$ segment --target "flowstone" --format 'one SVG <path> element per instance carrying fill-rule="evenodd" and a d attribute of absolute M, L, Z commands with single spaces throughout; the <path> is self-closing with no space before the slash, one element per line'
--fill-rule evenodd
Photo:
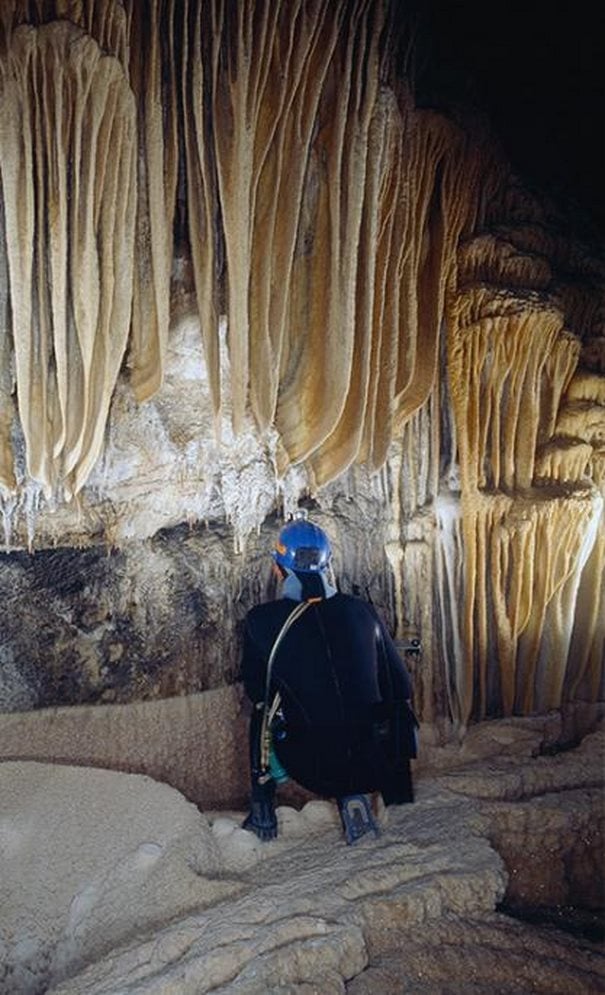
<path fill-rule="evenodd" d="M 280 838 L 266 845 L 241 829 L 242 811 L 199 812 L 172 789 L 139 776 L 26 763 L 0 764 L 2 795 L 10 801 L 2 822 L 2 879 L 9 882 L 9 899 L 2 910 L 3 995 L 31 995 L 44 991 L 58 995 L 201 995 L 206 992 L 253 995 L 301 992 L 389 995 L 404 990 L 424 993 L 499 992 L 588 995 L 603 990 L 605 959 L 594 938 L 574 939 L 556 929 L 531 927 L 498 912 L 513 885 L 505 837 L 515 806 L 553 812 L 551 828 L 561 830 L 561 852 L 542 864 L 545 875 L 554 858 L 563 858 L 575 825 L 577 796 L 592 800 L 595 821 L 602 817 L 604 732 L 593 733 L 576 749 L 553 756 L 542 755 L 546 723 L 522 724 L 494 722 L 478 728 L 468 749 L 451 747 L 431 751 L 432 769 L 418 774 L 416 804 L 377 810 L 382 835 L 345 846 L 334 803 L 313 798 L 299 809 L 279 804 Z M 576 839 L 576 867 L 594 867 L 594 844 Z M 526 819 L 537 853 L 545 825 Z"/>

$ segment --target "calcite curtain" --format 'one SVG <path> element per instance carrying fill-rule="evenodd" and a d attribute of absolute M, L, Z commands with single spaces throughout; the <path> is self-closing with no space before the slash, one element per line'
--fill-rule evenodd
<path fill-rule="evenodd" d="M 109 404 L 128 336 L 131 306 L 135 202 L 136 128 L 134 97 L 119 59 L 108 56 L 88 33 L 66 20 L 38 26 L 20 25 L 12 33 L 0 62 L 0 170 L 3 206 L 0 251 L 10 293 L 5 304 L 5 322 L 0 334 L 12 337 L 20 422 L 26 442 L 28 474 L 49 487 L 61 481 L 69 493 L 81 489 L 100 450 Z M 8 487 L 14 483 L 5 416 L 0 479 Z M 2 408 L 7 410 L 6 384 Z"/>
<path fill-rule="evenodd" d="M 439 116 L 416 110 L 403 82 L 395 86 L 389 66 L 393 29 L 387 4 L 370 0 L 227 3 L 223 0 L 173 2 L 19 3 L 3 4 L 0 62 L 1 99 L 0 166 L 3 205 L 0 258 L 9 289 L 2 335 L 12 338 L 20 421 L 25 440 L 28 473 L 47 488 L 78 493 L 100 451 L 109 402 L 127 346 L 128 374 L 141 402 L 160 388 L 169 323 L 173 238 L 181 200 L 186 204 L 185 233 L 191 256 L 203 347 L 217 417 L 225 400 L 219 367 L 219 315 L 226 312 L 231 370 L 229 404 L 236 432 L 250 414 L 261 431 L 274 424 L 279 434 L 278 471 L 304 460 L 318 487 L 359 459 L 382 465 L 394 427 L 425 402 L 435 380 L 445 289 L 455 261 L 455 245 L 475 203 L 472 185 L 455 181 L 463 164 L 463 139 Z M 4 388 L 3 482 L 14 483 L 9 438 L 10 380 Z"/>

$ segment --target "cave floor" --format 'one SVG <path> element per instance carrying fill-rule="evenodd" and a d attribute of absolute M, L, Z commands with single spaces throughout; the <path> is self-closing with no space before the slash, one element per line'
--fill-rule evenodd
<path fill-rule="evenodd" d="M 305 993 L 356 995 L 490 993 L 569 995 L 605 990 L 605 957 L 600 937 L 564 931 L 551 922 L 529 923 L 503 913 L 502 908 L 583 908 L 584 920 L 597 922 L 602 880 L 604 731 L 588 735 L 577 748 L 552 756 L 540 755 L 538 739 L 511 725 L 495 723 L 463 750 L 418 771 L 416 803 L 377 811 L 382 833 L 349 847 L 344 844 L 335 805 L 315 799 L 300 808 L 279 805 L 280 837 L 266 845 L 240 828 L 243 812 L 200 812 L 173 789 L 141 776 L 66 767 L 61 772 L 71 801 L 58 823 L 64 835 L 80 832 L 83 839 L 105 841 L 107 863 L 100 869 L 101 841 L 90 872 L 66 889 L 59 908 L 57 879 L 52 929 L 29 962 L 22 943 L 18 960 L 6 924 L 0 938 L 8 952 L 2 992 L 66 995 L 167 995 Z M 88 825 L 74 798 L 74 785 L 93 787 L 96 776 L 104 775 L 112 798 L 123 783 L 132 808 L 127 846 L 120 852 L 120 823 Z M 39 776 L 35 805 L 43 812 L 42 773 L 59 769 L 51 764 L 0 764 L 0 778 L 19 775 L 22 789 L 30 769 Z M 60 846 L 47 819 L 47 847 Z M 31 901 L 41 903 L 33 868 Z M 78 859 L 72 847 L 67 856 L 71 874 Z"/>

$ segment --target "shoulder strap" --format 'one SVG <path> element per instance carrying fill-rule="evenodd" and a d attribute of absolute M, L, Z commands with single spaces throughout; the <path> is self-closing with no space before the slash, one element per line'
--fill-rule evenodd
<path fill-rule="evenodd" d="M 270 732 L 271 721 L 282 699 L 278 691 L 275 696 L 272 704 L 269 703 L 272 671 L 278 648 L 284 637 L 295 621 L 301 617 L 311 604 L 319 600 L 315 598 L 297 604 L 285 620 L 274 641 L 269 657 L 267 665 L 263 711 L 263 715 L 260 734 L 261 740 L 261 768 L 263 772 L 268 770 L 270 745 L 271 741 Z"/>

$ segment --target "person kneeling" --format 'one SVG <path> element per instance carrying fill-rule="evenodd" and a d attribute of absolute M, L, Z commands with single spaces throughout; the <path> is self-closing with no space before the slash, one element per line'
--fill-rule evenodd
<path fill-rule="evenodd" d="M 253 707 L 249 731 L 251 782 L 251 809 L 243 825 L 263 840 L 276 839 L 275 785 L 289 778 L 315 794 L 337 800 L 347 842 L 352 843 L 369 831 L 377 833 L 367 794 L 378 790 L 386 805 L 413 802 L 410 762 L 416 755 L 416 720 L 411 707 L 412 688 L 409 674 L 384 624 L 370 603 L 336 590 L 332 580 L 330 543 L 325 531 L 302 517 L 287 524 L 281 531 L 272 555 L 281 584 L 281 598 L 252 608 L 246 615 L 241 677 Z"/>

